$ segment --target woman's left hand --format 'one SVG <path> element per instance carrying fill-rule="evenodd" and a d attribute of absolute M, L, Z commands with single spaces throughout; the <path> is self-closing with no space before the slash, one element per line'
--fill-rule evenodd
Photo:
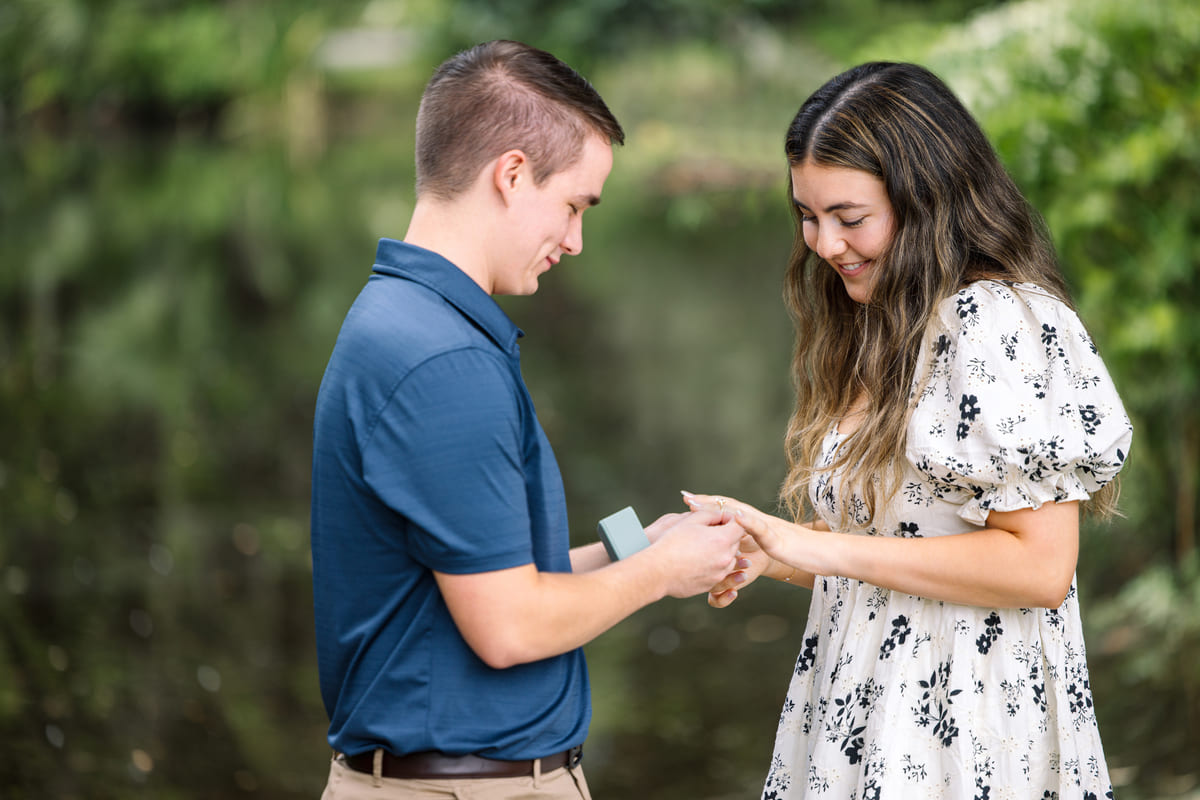
<path fill-rule="evenodd" d="M 715 608 L 725 608 L 734 602 L 737 598 L 739 590 L 747 586 L 766 572 L 772 563 L 771 558 L 764 553 L 751 536 L 745 536 L 740 543 L 735 570 L 710 589 L 708 596 L 708 604 Z"/>
<path fill-rule="evenodd" d="M 692 510 L 728 510 L 734 513 L 735 520 L 747 533 L 740 544 L 737 569 L 710 590 L 708 601 L 710 606 L 721 608 L 729 606 L 736 598 L 739 590 L 764 574 L 777 579 L 811 587 L 813 578 L 778 557 L 763 545 L 767 543 L 777 552 L 783 540 L 774 523 L 787 524 L 735 499 L 719 496 L 699 495 L 683 492 L 684 500 Z"/>

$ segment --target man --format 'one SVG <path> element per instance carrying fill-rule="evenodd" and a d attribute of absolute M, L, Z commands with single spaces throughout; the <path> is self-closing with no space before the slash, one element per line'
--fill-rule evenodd
<path fill-rule="evenodd" d="M 335 752 L 326 798 L 401 797 L 589 798 L 578 758 L 590 719 L 590 694 L 581 646 L 641 607 L 666 596 L 685 597 L 705 592 L 733 570 L 741 531 L 726 512 L 663 516 L 646 530 L 654 544 L 611 565 L 599 542 L 570 550 L 562 479 L 521 377 L 516 328 L 490 296 L 533 294 L 543 273 L 582 248 L 582 214 L 598 202 L 623 131 L 591 84 L 551 55 L 518 43 L 497 40 L 458 54 L 439 67 L 424 92 L 417 120 L 417 200 L 404 242 L 381 240 L 372 276 L 347 315 L 321 385 L 314 427 L 312 534 L 317 641 L 322 695 L 331 719 L 329 741 Z"/>

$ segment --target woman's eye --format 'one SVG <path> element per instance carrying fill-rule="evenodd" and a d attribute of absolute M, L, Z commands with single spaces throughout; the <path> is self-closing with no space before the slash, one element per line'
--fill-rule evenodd
<path fill-rule="evenodd" d="M 842 221 L 843 226 L 850 228 L 855 228 L 860 226 L 864 222 L 865 218 L 864 217 L 853 220 L 846 220 Z"/>

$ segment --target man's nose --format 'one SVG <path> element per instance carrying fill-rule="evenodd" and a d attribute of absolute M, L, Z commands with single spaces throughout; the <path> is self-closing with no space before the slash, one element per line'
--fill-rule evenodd
<path fill-rule="evenodd" d="M 583 247 L 582 224 L 581 219 L 577 218 L 569 225 L 567 233 L 560 245 L 564 253 L 571 255 L 577 255 L 581 252 Z"/>

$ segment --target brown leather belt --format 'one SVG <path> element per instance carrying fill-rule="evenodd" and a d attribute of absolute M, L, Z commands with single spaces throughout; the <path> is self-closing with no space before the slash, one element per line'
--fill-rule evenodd
<path fill-rule="evenodd" d="M 403 756 L 395 756 L 383 750 L 381 775 L 386 778 L 403 779 L 497 778 L 531 776 L 534 772 L 534 760 L 509 761 L 493 759 L 471 754 L 454 756 L 434 751 L 414 753 Z M 541 771 L 545 773 L 566 766 L 575 767 L 582 760 L 582 745 L 565 751 L 541 758 Z M 374 774 L 375 751 L 350 756 L 342 756 L 343 761 L 350 769 L 367 774 Z"/>

